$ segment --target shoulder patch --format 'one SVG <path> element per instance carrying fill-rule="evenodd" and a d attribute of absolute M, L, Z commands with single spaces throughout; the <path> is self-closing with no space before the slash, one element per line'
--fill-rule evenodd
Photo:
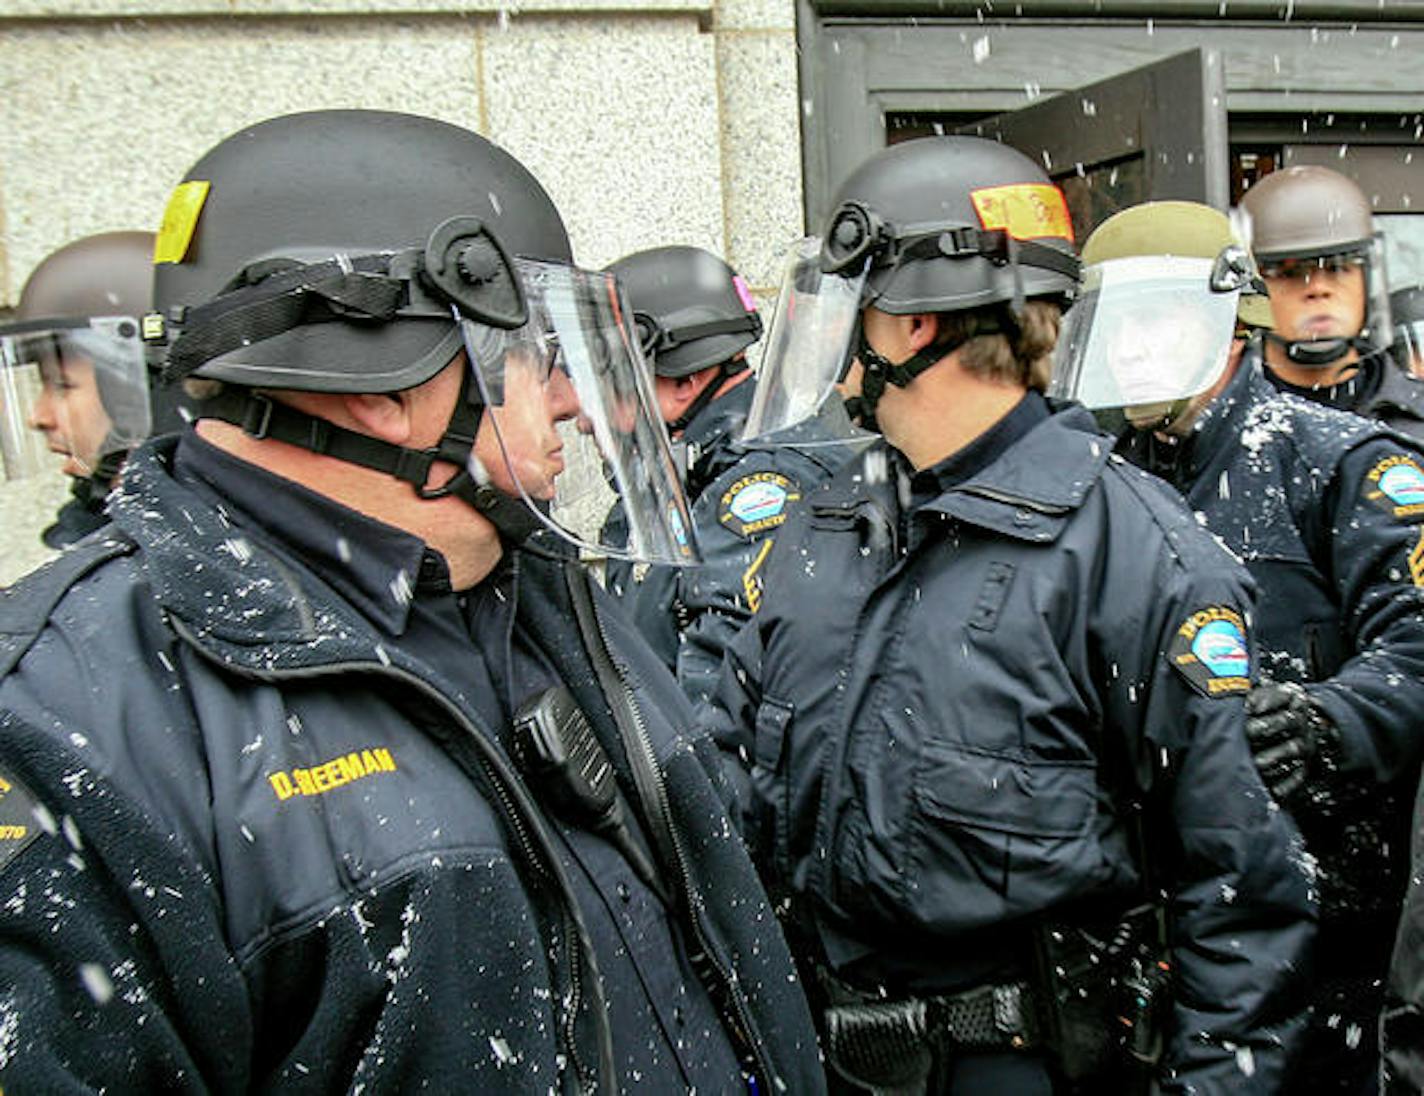
<path fill-rule="evenodd" d="M 0 870 L 4 867 L 39 835 L 40 829 L 37 824 L 35 810 L 38 802 L 27 789 L 12 777 L 0 773 Z"/>
<path fill-rule="evenodd" d="M 789 505 L 801 498 L 799 486 L 784 474 L 769 471 L 750 474 L 736 479 L 718 499 L 717 522 L 745 539 L 752 539 L 784 523 Z"/>
<path fill-rule="evenodd" d="M 1172 664 L 1199 693 L 1212 698 L 1247 692 L 1250 686 L 1250 663 L 1245 624 L 1239 612 L 1226 606 L 1212 605 L 1195 611 L 1179 625 L 1169 647 L 1168 657 Z"/>
<path fill-rule="evenodd" d="M 1424 515 L 1424 471 L 1411 455 L 1397 454 L 1378 461 L 1365 476 L 1364 497 L 1398 519 L 1412 519 Z"/>

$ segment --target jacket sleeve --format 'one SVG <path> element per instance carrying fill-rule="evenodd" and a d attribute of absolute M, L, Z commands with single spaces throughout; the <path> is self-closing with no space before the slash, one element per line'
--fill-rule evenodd
<path fill-rule="evenodd" d="M 751 831 L 746 823 L 752 806 L 751 783 L 754 760 L 756 715 L 761 696 L 760 683 L 762 656 L 762 638 L 758 627 L 753 624 L 738 632 L 726 649 L 721 671 L 710 694 L 697 708 L 697 722 L 715 743 L 722 760 L 724 774 L 735 792 L 736 807 L 731 813 L 739 822 L 750 844 Z M 757 859 L 758 849 L 751 847 L 753 859 Z"/>
<path fill-rule="evenodd" d="M 76 728 L 53 737 L 6 710 L 0 736 L 0 812 L 14 840 L 0 841 L 0 906 L 5 910 L 0 939 L 0 1088 L 20 1093 L 89 1090 L 227 1092 L 245 1088 L 254 1039 L 246 986 L 225 943 L 221 911 L 205 873 L 180 840 L 90 770 L 61 744 Z"/>
<path fill-rule="evenodd" d="M 797 480 L 775 469 L 764 454 L 757 453 L 737 465 L 702 491 L 694 507 L 694 518 L 703 555 L 702 566 L 682 570 L 678 577 L 677 609 L 682 633 L 675 663 L 679 683 L 695 705 L 710 697 L 716 687 L 724 650 L 760 606 L 762 577 L 776 533 L 801 492 Z"/>
<path fill-rule="evenodd" d="M 1424 456 L 1401 441 L 1377 438 L 1350 450 L 1328 489 L 1330 528 L 1316 531 L 1328 546 L 1328 564 L 1338 598 L 1345 650 L 1349 655 L 1332 678 L 1309 687 L 1312 695 L 1341 731 L 1345 772 L 1371 774 L 1383 784 L 1416 772 L 1424 749 L 1424 731 L 1418 716 L 1424 709 Z"/>
<path fill-rule="evenodd" d="M 1152 772 L 1146 856 L 1153 884 L 1166 892 L 1169 905 L 1169 941 L 1174 969 L 1174 1010 L 1162 1080 L 1163 1091 L 1187 1093 L 1277 1092 L 1282 1090 L 1288 1061 L 1303 1032 L 1309 953 L 1315 918 L 1312 864 L 1290 819 L 1274 804 L 1259 778 L 1244 736 L 1244 700 L 1254 648 L 1249 635 L 1251 594 L 1245 573 L 1220 565 L 1178 571 L 1175 595 L 1160 600 L 1157 635 L 1147 641 L 1156 661 L 1145 669 L 1144 744 L 1149 753 L 1140 771 Z M 1211 648 L 1206 629 L 1215 627 L 1229 660 Z"/>

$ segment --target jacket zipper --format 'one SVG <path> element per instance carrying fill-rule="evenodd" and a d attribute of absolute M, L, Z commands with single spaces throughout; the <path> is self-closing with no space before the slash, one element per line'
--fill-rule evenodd
<path fill-rule="evenodd" d="M 683 894 L 687 903 L 689 923 L 701 951 L 726 989 L 756 1065 L 768 1081 L 778 1083 L 776 1072 L 766 1058 L 737 982 L 719 960 L 704 933 L 697 915 L 702 903 L 691 876 L 686 851 L 669 811 L 666 788 L 650 737 L 626 675 L 609 653 L 608 635 L 595 606 L 593 612 L 600 639 L 599 650 L 590 654 L 610 667 L 622 687 L 622 702 L 632 717 L 638 744 L 654 782 L 658 812 L 670 837 Z"/>
<path fill-rule="evenodd" d="M 440 691 L 411 672 L 380 662 L 346 662 L 329 664 L 309 671 L 239 671 L 261 681 L 305 680 L 355 671 L 367 672 L 405 682 L 438 703 L 477 746 L 477 763 L 498 799 L 502 815 L 507 819 L 516 841 L 538 874 L 550 883 L 560 899 L 560 931 L 570 980 L 568 1004 L 562 1011 L 561 1028 L 569 1060 L 574 1069 L 580 1090 L 589 1094 L 599 1090 L 599 1077 L 579 1056 L 576 1039 L 577 1016 L 582 999 L 582 971 L 577 940 L 587 938 L 568 883 L 559 868 L 547 834 L 539 833 L 532 805 L 520 802 L 522 796 L 513 790 L 514 782 L 502 773 L 500 762 L 491 756 L 477 728 Z M 595 980 L 596 999 L 591 1010 L 598 1029 L 598 1043 L 608 1045 L 608 1065 L 612 1067 L 611 1032 L 607 1028 L 607 1009 Z M 205 649 L 176 619 L 170 619 L 170 627 L 199 652 Z M 590 945 L 585 948 L 588 964 L 596 973 L 598 967 Z M 604 1091 L 616 1093 L 617 1087 L 610 1071 Z M 234 666 L 215 660 L 225 671 L 234 672 Z"/>

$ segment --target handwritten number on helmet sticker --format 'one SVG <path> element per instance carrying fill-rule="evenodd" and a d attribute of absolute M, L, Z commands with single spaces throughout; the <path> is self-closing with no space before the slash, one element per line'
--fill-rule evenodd
<path fill-rule="evenodd" d="M 1171 641 L 1168 657 L 1172 664 L 1198 692 L 1207 697 L 1216 698 L 1248 691 L 1250 686 L 1249 650 L 1244 621 L 1239 613 L 1227 606 L 1213 605 L 1195 611 L 1179 625 Z"/>

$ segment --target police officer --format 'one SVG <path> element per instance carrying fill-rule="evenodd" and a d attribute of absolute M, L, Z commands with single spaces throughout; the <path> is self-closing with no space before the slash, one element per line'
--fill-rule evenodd
<path fill-rule="evenodd" d="M 1158 202 L 1132 207 L 1105 221 L 1083 245 L 1085 296 L 1065 328 L 1054 390 L 1082 400 L 1123 432 L 1123 452 L 1170 479 L 1214 534 L 1245 562 L 1260 591 L 1255 621 L 1259 658 L 1255 687 L 1247 700 L 1247 733 L 1267 787 L 1294 817 L 1319 865 L 1320 920 L 1310 1035 L 1291 1092 L 1370 1091 L 1378 1062 L 1375 1037 L 1385 970 L 1406 873 L 1408 808 L 1424 741 L 1418 729 L 1424 689 L 1424 452 L 1379 424 L 1281 392 L 1267 380 L 1256 348 L 1233 353 L 1234 292 L 1251 275 L 1224 213 L 1192 202 Z"/>
<path fill-rule="evenodd" d="M 1246 191 L 1241 205 L 1249 216 L 1251 250 L 1269 291 L 1274 331 L 1265 335 L 1263 352 L 1268 378 L 1281 390 L 1383 421 L 1417 440 L 1424 440 L 1424 385 L 1395 368 L 1388 351 L 1393 338 L 1384 274 L 1382 241 L 1375 231 L 1370 203 L 1354 181 L 1324 167 L 1295 166 L 1273 172 Z"/>
<path fill-rule="evenodd" d="M 49 548 L 64 548 L 106 523 L 103 507 L 127 452 L 150 433 L 152 413 L 139 322 L 151 303 L 153 233 L 121 230 L 73 241 L 45 258 L 27 278 L 12 322 L 0 327 L 0 388 L 9 411 L 1 424 L 7 478 L 19 478 L 40 470 L 28 457 L 33 442 L 15 433 L 25 427 L 42 436 L 48 449 L 63 456 L 63 472 L 71 478 L 71 496 L 41 537 Z"/>
<path fill-rule="evenodd" d="M 7 1091 L 252 1089 L 613 1092 L 632 1088 L 815 1091 L 822 1086 L 808 1013 L 756 875 L 726 821 L 710 744 L 680 735 L 689 718 L 678 689 L 576 565 L 522 546 L 531 528 L 558 529 L 566 445 L 581 428 L 599 433 L 616 486 L 652 486 L 671 461 L 657 424 L 633 411 L 649 395 L 626 346 L 613 278 L 572 267 L 564 224 L 539 183 L 505 151 L 458 127 L 403 114 L 327 110 L 264 121 L 217 144 L 174 191 L 158 241 L 152 338 L 165 344 L 165 371 L 201 396 L 196 430 L 136 449 L 114 498 L 112 526 L 18 586 L 4 604 L 0 755 L 0 965 L 5 1035 L 0 1082 Z M 626 496 L 635 545 L 678 549 L 665 526 L 677 486 L 667 479 L 661 498 Z"/>
<path fill-rule="evenodd" d="M 763 333 L 754 302 L 742 278 L 719 257 L 694 246 L 666 246 L 634 253 L 609 266 L 625 287 L 645 352 L 652 366 L 658 405 L 680 459 L 703 562 L 697 569 L 653 567 L 612 560 L 607 571 L 609 587 L 694 701 L 703 699 L 712 691 L 727 642 L 758 607 L 762 595 L 761 574 L 776 532 L 796 502 L 852 453 L 852 429 L 834 401 L 819 423 L 777 443 L 748 446 L 739 440 L 756 390 L 745 352 Z M 608 536 L 622 519 L 621 511 L 614 514 Z"/>
<path fill-rule="evenodd" d="M 827 1060 L 858 1092 L 1132 1092 L 1152 1067 L 1164 1091 L 1277 1091 L 1298 1034 L 1312 908 L 1293 829 L 1263 789 L 1242 733 L 1251 657 L 1249 579 L 1158 482 L 1117 460 L 1085 410 L 1050 403 L 1028 383 L 1057 333 L 1057 315 L 1078 274 L 1066 201 L 1031 160 L 994 142 L 952 136 L 905 142 L 870 157 L 840 187 L 817 263 L 852 308 L 840 347 L 828 346 L 823 368 L 839 370 L 848 340 L 863 368 L 860 390 L 885 437 L 807 498 L 781 529 L 762 609 L 732 645 L 709 721 L 726 747 L 746 758 L 745 826 L 775 891 L 784 894 L 806 963 L 819 972 Z M 764 385 L 797 364 L 766 359 Z"/>
<path fill-rule="evenodd" d="M 1399 289 L 1391 293 L 1389 298 L 1391 315 L 1395 328 L 1394 350 L 1396 359 L 1401 368 L 1416 378 L 1424 376 L 1424 286 L 1414 286 Z"/>

